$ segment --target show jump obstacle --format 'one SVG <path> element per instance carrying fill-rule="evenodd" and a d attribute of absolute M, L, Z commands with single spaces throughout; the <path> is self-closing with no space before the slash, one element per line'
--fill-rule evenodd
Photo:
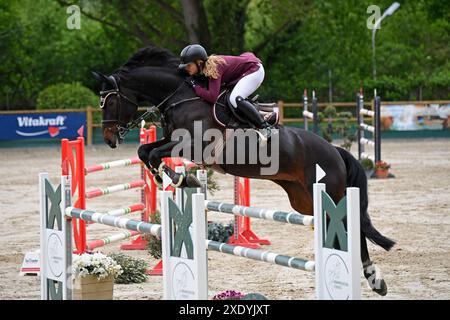
<path fill-rule="evenodd" d="M 260 238 L 252 229 L 251 224 L 251 218 L 247 216 L 234 215 L 234 230 L 233 235 L 229 238 L 227 243 L 237 246 L 241 246 L 249 248 L 257 249 L 261 248 L 261 245 L 268 245 L 272 244 L 269 240 Z M 234 177 L 234 203 L 236 204 L 250 206 L 250 179 L 246 178 Z M 182 158 L 165 158 L 164 162 L 178 173 L 184 173 L 195 165 L 194 163 Z M 196 172 L 197 179 L 201 182 L 202 186 L 198 191 L 207 195 L 207 170 L 199 169 Z M 160 260 L 152 270 L 151 275 L 163 275 L 163 260 Z M 170 186 L 171 179 L 165 176 L 164 175 L 163 184 L 163 190 L 174 192 L 174 188 Z"/>
<path fill-rule="evenodd" d="M 134 220 L 119 216 L 99 213 L 71 207 L 72 190 L 71 189 L 72 182 L 70 176 L 61 176 L 61 183 L 58 187 L 54 188 L 50 182 L 46 173 L 40 173 L 40 180 L 41 239 L 41 293 L 42 299 L 51 300 L 68 300 L 72 299 L 72 256 L 73 252 L 72 241 L 72 221 L 76 219 L 86 222 L 94 222 L 125 229 L 143 234 L 151 234 L 160 237 L 161 233 L 161 226 L 142 221 Z"/>
<path fill-rule="evenodd" d="M 194 189 L 177 190 L 176 203 L 172 199 L 172 193 L 162 192 L 161 199 L 162 234 L 164 268 L 164 299 L 207 299 L 208 290 L 206 249 L 306 271 L 315 271 L 316 295 L 317 299 L 361 299 L 360 280 L 361 265 L 360 261 L 359 188 L 347 188 L 347 194 L 336 206 L 325 190 L 325 185 L 315 183 L 314 188 L 314 210 L 315 262 L 304 259 L 296 258 L 267 251 L 235 246 L 205 239 L 205 220 L 203 214 L 206 209 L 248 216 L 281 222 L 289 222 L 300 225 L 310 225 L 312 221 L 311 217 L 306 217 L 298 213 L 290 213 L 205 201 L 204 194 L 196 193 Z M 327 215 L 330 221 L 326 226 Z M 335 250 L 336 245 L 341 249 Z"/>
<path fill-rule="evenodd" d="M 357 120 L 358 126 L 357 130 L 358 150 L 358 159 L 360 160 L 366 158 L 368 158 L 375 162 L 381 161 L 381 116 L 380 111 L 381 105 L 381 101 L 380 97 L 375 94 L 372 110 L 364 109 L 364 96 L 361 88 L 360 91 L 357 95 Z M 373 146 L 374 150 L 374 156 L 370 155 L 365 152 L 365 145 Z M 367 116 L 373 118 L 373 122 L 371 126 L 365 123 L 364 122 L 364 116 Z M 372 139 L 365 138 L 365 131 L 369 131 L 372 135 Z"/>
<path fill-rule="evenodd" d="M 164 269 L 163 278 L 165 299 L 207 299 L 208 287 L 206 250 L 211 250 L 297 269 L 315 272 L 316 294 L 317 299 L 360 299 L 360 271 L 359 188 L 347 188 L 347 194 L 336 206 L 325 191 L 325 185 L 315 183 L 314 188 L 314 219 L 295 212 L 288 213 L 279 211 L 264 210 L 250 207 L 206 201 L 204 193 L 196 193 L 198 189 L 176 189 L 176 203 L 172 191 L 163 191 L 161 195 L 161 225 L 85 210 L 77 209 L 71 206 L 71 176 L 62 176 L 60 186 L 55 188 L 50 184 L 47 174 L 40 174 L 42 234 L 41 241 L 42 266 L 41 278 L 43 299 L 71 299 L 71 259 L 72 255 L 71 220 L 75 218 L 85 221 L 91 221 L 142 233 L 148 233 L 162 237 Z M 232 245 L 206 240 L 205 209 L 250 217 L 302 225 L 314 225 L 315 261 L 282 255 L 267 251 Z"/>
<path fill-rule="evenodd" d="M 150 173 L 137 157 L 133 158 L 113 161 L 89 166 L 85 165 L 85 150 L 84 141 L 82 137 L 70 142 L 67 138 L 62 140 L 62 159 L 61 166 L 63 175 L 72 175 L 72 195 L 75 199 L 74 208 L 86 209 L 86 200 L 116 192 L 137 188 L 141 188 L 141 202 L 117 209 L 109 210 L 107 214 L 115 216 L 120 216 L 134 212 L 141 212 L 141 221 L 152 221 L 152 216 L 156 210 L 156 201 L 157 188 Z M 75 243 L 75 253 L 82 253 L 93 250 L 105 245 L 132 237 L 137 236 L 131 243 L 121 245 L 122 250 L 146 250 L 146 242 L 137 231 L 125 231 L 88 242 L 87 237 L 86 222 L 78 219 L 73 219 L 73 232 Z M 133 165 L 141 165 L 141 179 L 127 183 L 86 191 L 86 176 L 96 172 L 132 166 Z M 258 248 L 262 245 L 271 244 L 268 240 L 259 238 L 251 228 L 251 222 L 249 217 L 235 216 L 235 234 L 229 240 L 229 244 L 240 245 L 252 248 Z M 248 178 L 235 177 L 235 204 L 250 205 L 250 183 Z M 156 141 L 156 129 L 153 125 L 147 130 L 141 127 L 140 136 L 140 145 Z M 173 169 L 180 166 L 184 166 L 188 169 L 192 168 L 195 164 L 183 158 L 164 158 L 164 162 Z M 149 271 L 149 275 L 162 275 L 162 259 Z M 171 180 L 167 177 L 163 190 L 174 191 L 170 184 Z M 203 176 L 198 179 L 206 179 L 206 170 L 197 170 Z"/>
<path fill-rule="evenodd" d="M 312 108 L 310 112 L 308 109 L 308 96 L 307 89 L 304 89 L 303 100 L 303 114 L 302 112 L 304 123 L 304 130 L 308 131 L 308 120 L 312 120 L 313 124 L 313 132 L 318 135 L 318 110 L 317 99 L 316 94 L 314 89 L 312 92 Z"/>
<path fill-rule="evenodd" d="M 263 239 L 257 236 L 251 227 L 251 217 L 247 216 L 243 216 L 235 215 L 234 220 L 234 230 L 233 234 L 229 239 L 227 243 L 234 245 L 257 249 L 261 248 L 261 245 L 269 245 L 272 243 L 267 239 Z M 250 206 L 250 179 L 246 178 L 234 177 L 234 204 L 239 205 Z"/>
<path fill-rule="evenodd" d="M 137 157 L 128 159 L 118 160 L 90 166 L 85 166 L 85 153 L 84 138 L 80 136 L 77 140 L 71 141 L 63 138 L 61 142 L 62 152 L 62 160 L 61 164 L 62 170 L 62 175 L 70 175 L 72 178 L 72 196 L 76 198 L 74 207 L 81 209 L 86 209 L 86 200 L 110 194 L 116 192 L 137 188 L 141 189 L 141 199 L 140 203 L 133 204 L 125 207 L 108 211 L 107 214 L 113 216 L 120 216 L 134 212 L 141 212 L 141 221 L 148 222 L 151 216 L 156 210 L 156 198 L 157 188 L 149 171 Z M 73 232 L 75 243 L 76 253 L 83 253 L 105 245 L 115 241 L 119 241 L 131 237 L 138 235 L 131 243 L 122 245 L 120 249 L 129 250 L 146 250 L 146 242 L 137 231 L 123 232 L 111 235 L 91 242 L 87 242 L 86 225 L 85 221 L 77 219 L 73 219 Z M 126 183 L 119 184 L 103 188 L 97 188 L 92 190 L 86 191 L 86 176 L 96 172 L 131 166 L 134 165 L 141 165 L 140 179 Z M 140 131 L 140 144 L 144 144 L 156 141 L 156 127 L 153 126 L 147 130 L 142 127 Z"/>

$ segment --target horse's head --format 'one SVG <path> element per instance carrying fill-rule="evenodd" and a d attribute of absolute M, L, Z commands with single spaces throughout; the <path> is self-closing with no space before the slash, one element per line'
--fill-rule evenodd
<path fill-rule="evenodd" d="M 92 72 L 93 76 L 102 84 L 102 88 L 100 92 L 100 106 L 103 114 L 102 125 L 104 141 L 111 147 L 114 148 L 123 141 L 123 137 L 129 129 L 135 126 L 138 119 L 133 119 L 138 107 L 138 102 L 148 102 L 155 105 L 160 110 L 166 106 L 166 102 L 175 94 L 177 90 L 183 83 L 185 74 L 182 75 L 178 70 L 179 58 L 166 49 L 161 48 L 154 46 L 149 46 L 139 50 L 124 64 L 109 76 L 96 72 Z M 192 89 L 189 93 L 193 94 Z"/>
<path fill-rule="evenodd" d="M 138 108 L 137 100 L 134 96 L 131 91 L 120 87 L 117 79 L 113 75 L 107 76 L 98 72 L 92 72 L 93 76 L 102 84 L 102 89 L 100 92 L 100 107 L 102 110 L 102 128 L 104 140 L 111 148 L 116 148 L 118 144 L 123 143 L 123 138 L 127 128 Z"/>

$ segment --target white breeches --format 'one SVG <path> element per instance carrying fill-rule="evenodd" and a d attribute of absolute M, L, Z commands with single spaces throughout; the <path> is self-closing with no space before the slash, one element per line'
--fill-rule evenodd
<path fill-rule="evenodd" d="M 258 64 L 260 69 L 240 79 L 236 84 L 231 93 L 229 98 L 230 102 L 235 109 L 237 106 L 236 101 L 236 97 L 240 96 L 245 99 L 258 89 L 264 79 L 265 73 L 264 68 L 262 64 Z"/>

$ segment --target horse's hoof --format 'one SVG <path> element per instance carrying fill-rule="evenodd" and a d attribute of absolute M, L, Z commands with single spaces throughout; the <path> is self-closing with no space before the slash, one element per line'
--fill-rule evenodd
<path fill-rule="evenodd" d="M 197 179 L 195 175 L 191 174 L 188 174 L 185 178 L 185 180 L 187 187 L 192 188 L 198 188 L 202 187 L 202 186 L 201 182 Z"/>
<path fill-rule="evenodd" d="M 194 175 L 190 174 L 186 175 L 188 176 L 184 176 L 180 175 L 176 183 L 171 183 L 171 186 L 175 188 L 198 188 L 202 187 L 201 183 L 200 182 Z M 181 180 L 181 181 L 179 180 L 180 178 Z"/>
<path fill-rule="evenodd" d="M 170 179 L 172 180 L 172 181 L 170 185 L 174 188 L 183 188 L 187 187 L 186 182 L 186 181 L 185 177 L 181 174 L 176 173 L 174 177 Z"/>
<path fill-rule="evenodd" d="M 387 286 L 385 281 L 381 276 L 377 275 L 377 272 L 375 264 L 370 263 L 370 265 L 365 266 L 363 270 L 364 277 L 368 280 L 368 283 L 371 289 L 378 294 L 384 297 L 387 293 Z"/>
<path fill-rule="evenodd" d="M 387 293 L 387 287 L 386 283 L 384 279 L 383 279 L 376 281 L 376 286 L 371 288 L 373 289 L 372 290 L 381 296 L 385 296 Z"/>

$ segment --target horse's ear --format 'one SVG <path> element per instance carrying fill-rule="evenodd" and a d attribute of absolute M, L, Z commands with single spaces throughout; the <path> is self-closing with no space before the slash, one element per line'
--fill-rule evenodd
<path fill-rule="evenodd" d="M 98 81 L 101 83 L 107 82 L 108 83 L 109 83 L 109 79 L 103 74 L 99 72 L 95 71 L 91 71 L 92 76 Z"/>

